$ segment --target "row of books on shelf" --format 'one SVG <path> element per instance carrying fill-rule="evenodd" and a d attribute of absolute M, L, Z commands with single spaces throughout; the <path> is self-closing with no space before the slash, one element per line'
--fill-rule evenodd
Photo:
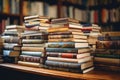
<path fill-rule="evenodd" d="M 20 12 L 20 0 L 0 0 L 0 11 L 1 13 L 14 14 L 19 14 Z"/>
<path fill-rule="evenodd" d="M 104 49 L 106 46 L 101 48 L 96 45 L 96 41 L 99 40 L 104 40 L 102 41 L 103 43 L 101 44 L 105 44 L 103 41 L 111 38 L 105 37 L 105 38 L 100 36 L 101 34 L 100 32 L 101 28 L 96 25 L 85 24 L 83 25 L 79 23 L 79 20 L 78 20 L 67 18 L 52 19 L 50 23 L 49 20 L 50 22 L 49 18 L 36 15 L 37 16 L 34 16 L 24 17 L 25 23 L 25 27 L 15 26 L 6 26 L 6 29 L 2 37 L 4 38 L 3 49 L 3 54 L 8 56 L 11 55 L 15 58 L 13 59 L 18 61 L 16 62 L 21 65 L 31 66 L 38 67 L 42 67 L 52 69 L 62 70 L 74 72 L 78 72 L 85 73 L 90 71 L 94 69 L 94 62 L 96 63 L 97 60 L 99 61 L 101 59 L 97 59 L 96 60 L 96 55 L 99 56 L 99 54 L 95 53 L 92 55 L 91 54 L 91 50 L 90 45 L 95 46 L 97 46 L 93 49 L 94 51 L 95 52 L 97 50 L 96 48 Z M 108 60 L 102 60 L 107 63 L 108 62 L 112 64 L 116 64 L 117 67 L 120 63 L 117 62 L 120 61 L 119 54 L 119 51 L 118 52 L 118 53 L 112 53 L 116 56 L 119 56 L 117 57 L 113 57 Z M 92 37 L 96 38 L 94 42 L 93 43 L 89 42 L 88 41 L 88 37 Z M 116 45 L 113 49 L 115 48 L 114 52 L 115 51 L 119 50 L 117 47 L 119 47 L 119 41 L 116 41 Z M 24 31 L 20 32 L 18 32 L 21 27 Z M 112 43 L 107 42 L 106 44 L 109 44 L 109 46 L 114 46 L 110 44 Z M 10 60 L 8 57 L 4 57 L 5 60 Z M 16 43 L 17 44 L 17 48 L 16 45 L 12 45 L 12 43 Z M 104 56 L 109 56 L 106 52 Z M 15 51 L 19 51 L 19 53 L 15 53 Z M 118 38 L 114 38 L 114 39 L 118 39 L 119 37 Z M 111 49 L 112 48 L 108 47 L 109 48 Z M 94 58 L 92 57 L 95 56 Z M 16 57 L 17 55 L 17 59 Z"/>

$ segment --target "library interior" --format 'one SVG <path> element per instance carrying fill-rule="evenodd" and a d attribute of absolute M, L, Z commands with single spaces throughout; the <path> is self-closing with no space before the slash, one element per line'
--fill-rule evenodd
<path fill-rule="evenodd" d="M 120 0 L 0 0 L 0 80 L 120 80 Z"/>

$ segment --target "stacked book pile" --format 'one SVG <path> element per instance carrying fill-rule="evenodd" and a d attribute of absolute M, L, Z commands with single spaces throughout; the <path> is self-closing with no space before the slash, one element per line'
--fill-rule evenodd
<path fill-rule="evenodd" d="M 2 37 L 4 41 L 3 46 L 3 56 L 4 62 L 6 62 L 17 63 L 18 57 L 20 53 L 21 45 L 21 36 L 20 36 L 23 31 L 24 33 L 24 26 L 16 25 L 8 25 L 3 33 Z"/>
<path fill-rule="evenodd" d="M 45 44 L 47 41 L 48 36 L 47 35 L 46 31 L 49 26 L 50 26 L 49 23 L 49 18 L 45 17 L 42 17 L 38 15 L 34 15 L 36 16 L 32 16 L 24 17 L 25 23 L 25 30 L 23 34 L 22 32 L 22 41 L 21 56 L 20 54 L 18 64 L 27 66 L 36 67 L 40 67 L 40 66 L 42 67 L 44 63 L 45 59 Z"/>
<path fill-rule="evenodd" d="M 95 55 L 94 60 L 96 69 L 102 69 L 112 71 L 116 71 L 120 72 L 120 37 L 119 33 L 120 35 L 119 31 L 117 35 L 113 35 L 114 33 L 113 31 L 112 33 L 108 33 L 104 34 L 103 35 L 98 37 L 98 40 L 96 44 L 96 49 L 94 53 L 94 57 Z"/>
<path fill-rule="evenodd" d="M 83 24 L 83 27 L 80 29 L 82 30 L 84 34 L 88 36 L 88 42 L 91 47 L 92 50 L 93 48 L 93 51 L 96 47 L 96 45 L 97 37 L 101 35 L 101 27 L 97 26 L 99 25 L 93 24 Z"/>
<path fill-rule="evenodd" d="M 46 50 L 47 60 L 45 62 L 45 67 L 51 69 L 63 70 L 72 72 L 76 72 L 85 73 L 94 69 L 93 65 L 92 56 L 90 54 L 90 50 L 89 45 L 87 40 L 87 36 L 83 34 L 84 33 L 80 30 L 82 27 L 82 25 L 78 23 L 80 22 L 78 20 L 67 18 L 61 18 L 57 19 L 52 19 L 51 23 L 51 27 L 48 30 L 48 43 L 46 45 Z"/>
<path fill-rule="evenodd" d="M 0 35 L 0 63 L 4 62 L 3 61 L 3 57 L 2 59 L 3 54 L 2 50 L 3 46 L 3 40 Z"/>

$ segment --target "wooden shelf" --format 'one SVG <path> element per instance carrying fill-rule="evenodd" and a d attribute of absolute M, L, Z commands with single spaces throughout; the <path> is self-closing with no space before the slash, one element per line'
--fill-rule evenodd
<path fill-rule="evenodd" d="M 12 70 L 16 70 L 16 71 L 28 73 L 42 76 L 51 77 L 63 79 L 72 80 L 77 80 L 81 79 L 90 80 L 120 80 L 120 73 L 108 72 L 100 71 L 96 71 L 94 70 L 85 74 L 76 73 L 68 72 L 53 70 L 52 70 L 41 68 L 35 68 L 31 67 L 23 66 L 16 64 L 0 64 L 0 67 L 2 67 Z"/>

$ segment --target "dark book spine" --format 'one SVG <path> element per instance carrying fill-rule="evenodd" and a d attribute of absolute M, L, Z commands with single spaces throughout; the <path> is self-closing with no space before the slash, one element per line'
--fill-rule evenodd
<path fill-rule="evenodd" d="M 49 66 L 58 67 L 69 68 L 73 68 L 80 69 L 81 68 L 81 64 L 77 63 L 73 63 L 61 62 L 52 61 L 46 60 L 45 63 L 45 65 Z"/>
<path fill-rule="evenodd" d="M 54 33 L 49 33 L 49 35 L 69 35 L 73 33 L 70 32 L 52 32 Z"/>
<path fill-rule="evenodd" d="M 68 58 L 72 58 L 76 59 L 77 54 L 73 53 L 59 53 L 55 52 L 57 53 L 53 52 L 46 52 L 46 55 L 52 57 L 57 57 Z"/>
<path fill-rule="evenodd" d="M 100 36 L 99 35 L 98 40 L 103 41 L 107 41 L 105 40 L 111 41 L 112 40 L 113 41 L 120 40 L 120 36 Z"/>
<path fill-rule="evenodd" d="M 4 40 L 5 43 L 19 43 L 20 42 L 20 38 L 18 37 L 6 37 Z"/>
<path fill-rule="evenodd" d="M 111 58 L 115 58 L 120 59 L 120 54 L 94 54 L 95 57 L 100 57 Z"/>
<path fill-rule="evenodd" d="M 24 55 L 20 55 L 19 58 L 20 61 L 30 62 L 34 62 L 39 63 L 40 61 L 40 57 L 30 56 Z"/>
<path fill-rule="evenodd" d="M 78 49 L 76 48 L 46 48 L 46 51 L 49 52 L 62 52 L 63 53 L 67 52 L 70 53 L 68 52 L 73 53 L 78 53 Z"/>

